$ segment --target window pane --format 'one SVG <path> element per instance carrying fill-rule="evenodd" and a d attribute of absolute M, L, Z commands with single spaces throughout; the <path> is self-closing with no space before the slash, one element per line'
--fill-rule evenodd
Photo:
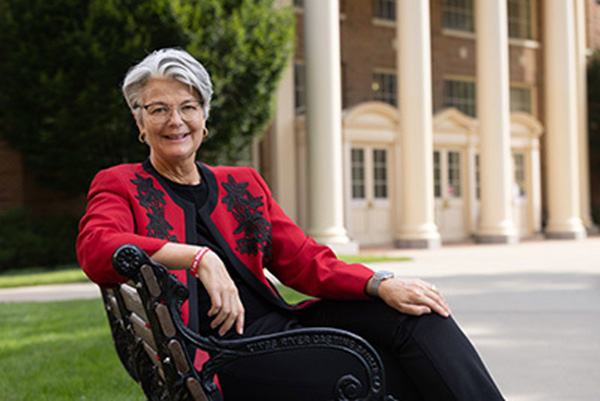
<path fill-rule="evenodd" d="M 448 196 L 461 197 L 461 188 L 460 165 L 460 152 L 448 152 Z"/>
<path fill-rule="evenodd" d="M 466 114 L 473 117 L 476 116 L 476 83 L 471 81 L 451 80 L 444 80 L 444 107 L 454 107 Z"/>
<path fill-rule="evenodd" d="M 384 149 L 375 149 L 373 152 L 374 195 L 376 199 L 384 199 L 388 197 L 387 178 L 387 151 Z"/>
<path fill-rule="evenodd" d="M 441 177 L 440 152 L 438 151 L 434 151 L 433 157 L 434 169 L 434 194 L 435 198 L 440 198 L 441 196 Z"/>
<path fill-rule="evenodd" d="M 518 195 L 522 197 L 526 196 L 526 178 L 525 159 L 525 155 L 521 153 L 513 153 L 514 169 L 514 176 L 515 182 L 518 187 Z"/>
<path fill-rule="evenodd" d="M 443 27 L 447 29 L 452 29 L 470 32 L 474 32 L 474 25 L 473 2 L 472 0 L 443 0 L 442 4 L 443 10 Z"/>
<path fill-rule="evenodd" d="M 364 170 L 365 172 L 364 159 L 364 149 L 351 149 L 351 171 L 352 199 L 365 199 L 365 177 Z"/>
<path fill-rule="evenodd" d="M 375 18 L 384 19 L 394 21 L 396 20 L 396 0 L 373 0 L 373 14 Z"/>
<path fill-rule="evenodd" d="M 388 103 L 394 106 L 397 106 L 397 81 L 396 74 L 392 73 L 373 73 L 373 78 L 372 89 L 374 93 L 374 99 Z"/>
<path fill-rule="evenodd" d="M 530 0 L 508 0 L 507 7 L 508 5 L 508 25 L 509 37 L 524 39 L 532 39 L 531 30 L 531 13 Z"/>

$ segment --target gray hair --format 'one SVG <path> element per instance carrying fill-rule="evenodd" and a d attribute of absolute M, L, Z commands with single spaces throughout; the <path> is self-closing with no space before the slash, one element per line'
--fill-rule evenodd
<path fill-rule="evenodd" d="M 210 100 L 213 92 L 210 77 L 204 66 L 187 52 L 181 49 L 171 48 L 165 48 L 153 52 L 136 65 L 131 68 L 127 73 L 122 86 L 122 91 L 126 101 L 132 112 L 137 112 L 140 118 L 142 90 L 151 78 L 165 78 L 180 82 L 187 85 L 193 90 L 197 90 L 202 99 L 205 118 L 208 118 Z"/>

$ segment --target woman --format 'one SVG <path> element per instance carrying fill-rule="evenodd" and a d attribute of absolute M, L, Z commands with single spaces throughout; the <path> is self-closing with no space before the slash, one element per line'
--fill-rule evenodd
<path fill-rule="evenodd" d="M 152 53 L 128 72 L 123 84 L 123 92 L 139 129 L 139 140 L 149 146 L 149 158 L 144 163 L 119 165 L 98 173 L 89 190 L 87 211 L 81 222 L 77 246 L 79 260 L 87 275 L 99 285 L 109 285 L 126 280 L 113 270 L 110 257 L 117 247 L 126 243 L 137 244 L 155 260 L 175 272 L 180 280 L 190 287 L 191 297 L 183 312 L 187 324 L 203 335 L 216 335 L 228 337 L 251 336 L 298 327 L 327 326 L 349 330 L 363 337 L 377 348 L 385 362 L 391 389 L 402 400 L 491 400 L 503 399 L 474 349 L 450 316 L 448 305 L 436 287 L 420 280 L 396 278 L 385 272 L 374 273 L 363 265 L 340 262 L 328 247 L 318 245 L 301 231 L 280 209 L 261 177 L 252 168 L 212 167 L 196 162 L 196 154 L 206 136 L 212 85 L 208 74 L 200 63 L 183 50 L 164 49 Z M 289 306 L 264 276 L 263 267 L 267 268 L 285 284 L 320 300 Z"/>

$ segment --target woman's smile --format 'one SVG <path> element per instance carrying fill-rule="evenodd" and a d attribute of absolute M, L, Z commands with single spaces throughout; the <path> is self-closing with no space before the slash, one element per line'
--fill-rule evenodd
<path fill-rule="evenodd" d="M 176 134 L 169 134 L 163 135 L 163 137 L 170 141 L 179 143 L 180 142 L 185 141 L 183 140 L 187 139 L 190 135 L 189 131 L 188 133 Z"/>

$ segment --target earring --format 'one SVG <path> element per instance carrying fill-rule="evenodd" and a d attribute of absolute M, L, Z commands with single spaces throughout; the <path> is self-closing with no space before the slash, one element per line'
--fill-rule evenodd
<path fill-rule="evenodd" d="M 209 132 L 207 128 L 205 126 L 204 129 L 203 137 L 207 137 L 209 134 Z"/>
<path fill-rule="evenodd" d="M 145 137 L 147 136 L 143 133 L 140 133 L 138 137 L 139 142 L 145 144 L 146 142 Z"/>

